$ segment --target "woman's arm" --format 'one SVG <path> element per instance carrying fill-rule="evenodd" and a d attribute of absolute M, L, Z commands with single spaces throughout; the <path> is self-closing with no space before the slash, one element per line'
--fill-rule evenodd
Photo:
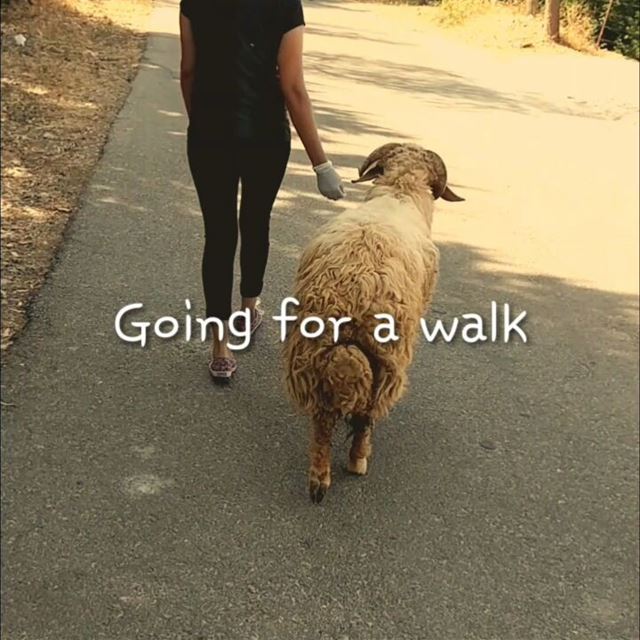
<path fill-rule="evenodd" d="M 280 83 L 288 111 L 317 176 L 319 190 L 325 197 L 336 200 L 342 198 L 345 194 L 341 179 L 327 158 L 320 139 L 315 121 L 311 102 L 305 86 L 303 68 L 303 38 L 304 26 L 299 26 L 285 33 L 281 41 L 278 57 L 278 63 Z"/>
<path fill-rule="evenodd" d="M 310 100 L 305 86 L 303 70 L 303 37 L 304 27 L 300 26 L 284 34 L 281 41 L 278 58 L 280 84 L 290 116 L 304 146 L 312 165 L 316 166 L 327 162 L 317 129 Z"/>
<path fill-rule="evenodd" d="M 191 113 L 191 102 L 193 82 L 195 71 L 196 51 L 190 19 L 180 13 L 180 20 L 181 55 L 180 72 L 180 81 L 183 98 L 188 117 Z"/>

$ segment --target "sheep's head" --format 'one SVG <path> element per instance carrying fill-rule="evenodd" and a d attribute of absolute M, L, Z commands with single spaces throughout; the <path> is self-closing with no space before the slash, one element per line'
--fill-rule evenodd
<path fill-rule="evenodd" d="M 434 199 L 440 198 L 453 202 L 465 200 L 457 195 L 447 186 L 447 171 L 444 162 L 440 156 L 434 152 L 413 144 L 388 143 L 374 150 L 363 163 L 359 170 L 359 178 L 351 182 L 357 183 L 372 180 L 382 183 L 392 182 L 406 173 L 414 173 L 418 171 L 424 173 L 426 185 L 431 191 Z M 385 176 L 389 180 L 384 180 Z"/>

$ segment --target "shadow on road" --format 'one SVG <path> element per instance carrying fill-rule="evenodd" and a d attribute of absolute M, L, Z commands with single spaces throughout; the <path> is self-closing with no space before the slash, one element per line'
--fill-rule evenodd
<path fill-rule="evenodd" d="M 537 112 L 605 119 L 611 119 L 610 114 L 594 111 L 586 106 L 562 107 L 532 93 L 510 94 L 478 83 L 461 75 L 420 64 L 397 63 L 389 60 L 342 54 L 338 57 L 326 52 L 310 51 L 305 54 L 306 67 L 318 74 L 343 80 L 347 79 L 359 84 L 380 86 L 407 95 L 414 95 L 422 100 L 431 108 L 446 108 L 508 111 L 521 114 Z"/>

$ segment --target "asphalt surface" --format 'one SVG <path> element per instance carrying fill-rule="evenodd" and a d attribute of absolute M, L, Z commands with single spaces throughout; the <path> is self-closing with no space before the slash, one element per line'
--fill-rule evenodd
<path fill-rule="evenodd" d="M 465 59 L 445 71 L 430 44 L 408 29 L 402 38 L 364 6 L 314 1 L 307 4 L 309 83 L 329 152 L 347 179 L 376 142 L 410 138 L 440 151 L 448 160 L 453 185 L 468 202 L 440 205 L 434 234 L 442 252 L 442 275 L 432 317 L 445 320 L 473 311 L 488 318 L 491 299 L 527 312 L 527 344 L 421 344 L 411 373 L 411 391 L 375 435 L 372 471 L 364 480 L 346 475 L 346 430 L 335 437 L 334 484 L 321 507 L 310 504 L 306 490 L 306 421 L 292 412 L 280 383 L 278 325 L 269 319 L 251 349 L 241 354 L 238 377 L 228 390 L 213 387 L 206 370 L 206 348 L 197 341 L 151 339 L 145 349 L 119 341 L 114 331 L 114 315 L 125 303 L 144 303 L 135 320 L 185 316 L 184 299 L 192 300 L 194 316 L 203 313 L 199 276 L 202 225 L 185 158 L 185 125 L 177 75 L 176 2 L 157 2 L 147 53 L 58 261 L 33 309 L 30 325 L 13 348 L 3 373 L 3 638 L 10 640 L 252 640 L 566 640 L 632 640 L 638 637 L 637 293 L 632 234 L 637 185 L 633 180 L 637 125 L 594 106 L 509 92 L 460 75 Z M 274 311 L 289 292 L 300 248 L 327 217 L 356 204 L 365 187 L 349 187 L 349 200 L 338 205 L 320 199 L 298 143 L 274 215 L 265 307 Z M 620 145 L 605 167 L 586 175 L 588 147 L 560 145 L 554 157 L 555 179 L 531 150 L 545 145 L 541 117 L 577 137 Z M 616 220 L 589 230 L 614 196 Z M 504 155 L 517 130 L 528 158 Z M 421 88 L 420 64 L 430 80 Z M 577 206 L 565 208 L 571 191 Z"/>

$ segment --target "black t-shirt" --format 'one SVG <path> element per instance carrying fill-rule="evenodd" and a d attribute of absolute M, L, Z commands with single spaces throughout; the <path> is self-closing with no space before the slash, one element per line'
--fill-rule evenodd
<path fill-rule="evenodd" d="M 283 97 L 278 80 L 277 57 L 282 36 L 290 30 L 304 24 L 301 0 L 181 0 L 180 6 L 182 14 L 190 19 L 196 47 L 196 64 L 191 106 L 190 131 L 210 138 L 259 141 L 290 139 L 291 134 Z"/>

